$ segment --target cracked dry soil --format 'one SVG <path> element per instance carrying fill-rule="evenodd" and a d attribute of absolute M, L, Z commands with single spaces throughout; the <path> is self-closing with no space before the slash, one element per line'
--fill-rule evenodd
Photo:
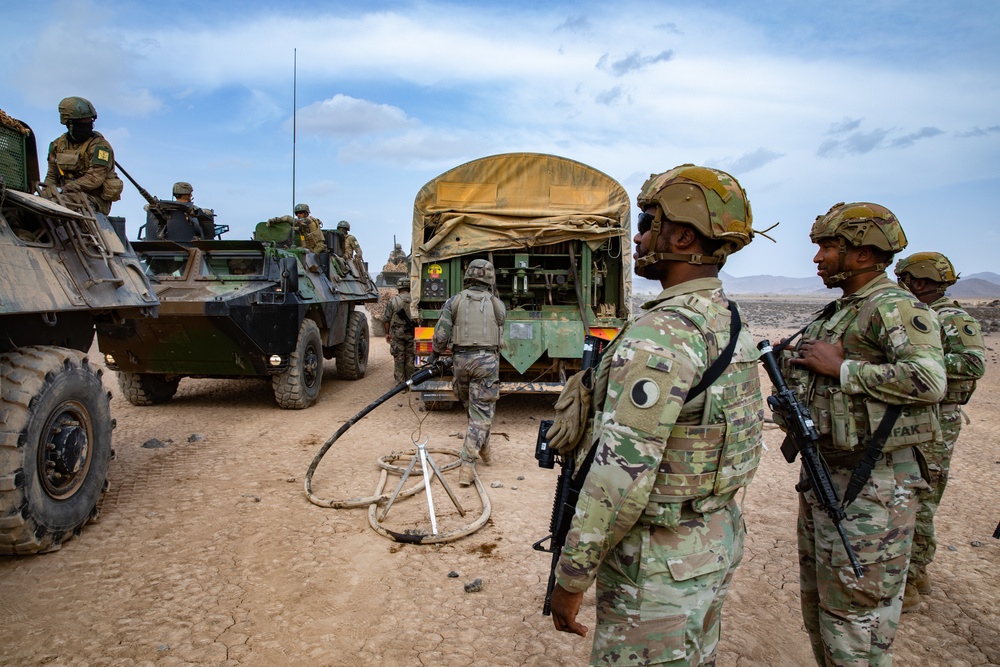
<path fill-rule="evenodd" d="M 444 545 L 404 545 L 382 538 L 369 527 L 365 509 L 324 509 L 308 503 L 303 491 L 304 473 L 321 445 L 341 424 L 392 386 L 392 365 L 387 345 L 375 338 L 367 377 L 357 382 L 334 380 L 331 360 L 318 404 L 305 411 L 283 411 L 273 404 L 269 382 L 184 379 L 175 399 L 163 406 L 133 407 L 123 399 L 110 372 L 103 378 L 113 397 L 115 460 L 100 519 L 57 552 L 33 557 L 0 557 L 0 665 L 104 666 L 439 665 L 585 665 L 591 640 L 556 632 L 540 612 L 550 557 L 532 550 L 531 543 L 547 534 L 556 471 L 539 469 L 532 455 L 538 421 L 551 416 L 551 398 L 502 397 L 495 424 L 493 466 L 480 468 L 492 506 L 492 518 L 479 532 Z M 938 520 L 939 552 L 931 570 L 933 587 L 916 612 L 904 615 L 895 645 L 896 665 L 951 666 L 1000 665 L 1000 541 L 990 537 L 1000 517 L 1000 453 L 994 419 L 998 411 L 996 333 L 987 339 L 989 369 L 970 405 Z M 778 430 L 765 430 L 768 450 L 744 501 L 748 532 L 746 553 L 725 606 L 719 667 L 810 665 L 812 660 L 800 619 L 795 541 L 796 469 L 780 457 Z M 465 419 L 460 411 L 424 413 L 403 394 L 380 407 L 335 443 L 316 473 L 312 487 L 318 497 L 344 499 L 371 495 L 378 480 L 377 458 L 410 447 L 411 437 L 429 436 L 428 448 L 459 449 Z M 755 337 L 775 339 L 799 327 L 822 300 L 741 299 Z M 457 486 L 457 471 L 445 472 L 467 514 L 461 518 L 438 484 L 433 487 L 439 531 L 449 531 L 470 522 L 478 510 L 478 496 Z M 385 523 L 394 530 L 430 529 L 426 498 L 418 495 L 396 501 Z M 586 597 L 580 620 L 593 627 L 593 588 Z M 482 581 L 481 592 L 464 592 L 476 578 Z M 162 448 L 141 447 L 153 437 L 164 443 Z M 448 454 L 434 454 L 440 466 L 452 460 Z"/>

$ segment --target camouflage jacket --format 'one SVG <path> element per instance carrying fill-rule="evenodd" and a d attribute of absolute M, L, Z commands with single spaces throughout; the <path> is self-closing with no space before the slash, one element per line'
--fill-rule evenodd
<path fill-rule="evenodd" d="M 433 351 L 441 355 L 451 343 L 453 331 L 453 304 L 458 294 L 449 298 L 442 307 L 438 321 L 435 325 L 432 343 Z M 494 311 L 498 324 L 502 328 L 505 321 L 506 307 L 500 299 L 492 296 Z M 488 291 L 488 287 L 478 283 L 471 283 L 467 289 L 477 292 Z"/>
<path fill-rule="evenodd" d="M 358 241 L 354 235 L 347 233 L 344 237 L 344 256 L 348 259 L 356 259 L 362 262 L 363 258 L 362 251 Z"/>
<path fill-rule="evenodd" d="M 818 340 L 843 346 L 845 358 L 837 378 L 813 373 L 803 367 L 792 365 L 789 361 L 801 345 L 801 340 L 794 350 L 785 349 L 779 359 L 782 372 L 789 385 L 809 407 L 817 429 L 823 437 L 818 444 L 822 450 L 853 451 L 867 442 L 880 422 L 887 406 L 893 404 L 906 406 L 885 446 L 886 451 L 930 441 L 940 436 L 937 405 L 944 394 L 946 384 L 944 360 L 938 319 L 926 305 L 882 274 L 854 293 L 837 300 L 805 329 L 802 340 Z"/>
<path fill-rule="evenodd" d="M 62 187 L 65 192 L 81 191 L 99 199 L 106 179 L 114 173 L 114 156 L 112 148 L 103 135 L 95 131 L 91 137 L 81 144 L 72 144 L 66 132 L 50 144 L 47 157 L 48 167 L 45 183 Z"/>
<path fill-rule="evenodd" d="M 975 389 L 976 383 L 985 373 L 985 346 L 979 322 L 965 311 L 955 302 L 943 297 L 930 304 L 930 308 L 936 312 L 941 329 L 947 385 L 946 393 L 942 403 L 947 404 L 966 404 Z"/>
<path fill-rule="evenodd" d="M 321 230 L 322 222 L 317 218 L 310 216 L 300 219 L 292 214 L 269 219 L 268 224 L 287 223 L 291 224 L 295 239 L 295 245 L 306 248 L 313 253 L 325 252 L 328 250 Z"/>
<path fill-rule="evenodd" d="M 411 300 L 411 294 L 407 291 L 398 293 L 389 300 L 385 310 L 384 317 L 388 324 L 388 329 L 392 338 L 403 340 L 414 340 L 414 323 L 408 319 Z"/>
<path fill-rule="evenodd" d="M 572 524 L 556 571 L 558 584 L 572 592 L 586 591 L 596 576 L 597 567 L 611 550 L 640 520 L 667 526 L 672 521 L 660 521 L 655 508 L 673 508 L 675 526 L 683 504 L 657 497 L 671 493 L 669 469 L 676 462 L 686 465 L 694 458 L 686 455 L 697 447 L 697 441 L 727 423 L 727 402 L 742 403 L 743 424 L 733 423 L 733 429 L 746 429 L 744 441 L 752 449 L 750 475 L 760 459 L 763 405 L 756 362 L 759 356 L 750 333 L 742 328 L 729 367 L 710 388 L 688 403 L 687 396 L 729 341 L 731 317 L 719 278 L 692 280 L 663 291 L 655 300 L 643 305 L 645 312 L 621 332 L 603 356 L 593 396 L 594 415 L 591 438 L 596 451 L 592 466 L 582 487 Z M 710 488 L 716 481 L 715 472 L 706 473 L 710 489 L 688 504 L 698 512 L 711 512 L 726 506 L 738 490 L 731 489 L 716 497 Z M 679 429 L 686 430 L 687 447 L 675 440 Z"/>

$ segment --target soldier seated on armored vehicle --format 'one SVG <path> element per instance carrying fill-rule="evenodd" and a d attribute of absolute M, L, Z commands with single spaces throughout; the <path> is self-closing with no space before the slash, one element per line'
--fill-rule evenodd
<path fill-rule="evenodd" d="M 42 222 L 41 216 L 34 212 L 15 205 L 5 197 L 2 208 L 2 214 L 10 226 L 15 235 L 22 241 L 29 244 L 51 245 L 51 240 L 48 236 L 48 230 Z"/>

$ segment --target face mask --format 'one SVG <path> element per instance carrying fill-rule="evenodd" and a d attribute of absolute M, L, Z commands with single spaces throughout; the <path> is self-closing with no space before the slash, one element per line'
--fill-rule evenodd
<path fill-rule="evenodd" d="M 87 140 L 93 136 L 93 130 L 94 124 L 92 120 L 77 120 L 69 122 L 68 131 L 70 140 L 75 143 L 81 143 Z"/>

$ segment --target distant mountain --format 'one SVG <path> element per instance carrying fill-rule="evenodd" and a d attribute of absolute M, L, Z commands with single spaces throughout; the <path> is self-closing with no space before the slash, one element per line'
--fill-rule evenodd
<path fill-rule="evenodd" d="M 981 277 L 986 275 L 998 277 L 998 281 L 994 281 L 980 278 L 962 278 L 954 285 L 947 290 L 946 295 L 951 298 L 1000 298 L 1000 275 L 989 273 L 974 274 Z"/>
<path fill-rule="evenodd" d="M 719 273 L 726 293 L 734 295 L 790 295 L 823 294 L 828 291 L 818 276 L 799 278 L 768 275 L 759 275 L 743 277 L 735 277 L 723 271 Z M 1000 274 L 989 272 L 979 272 L 962 278 L 946 292 L 948 297 L 955 298 L 1000 298 Z M 633 277 L 633 292 L 637 294 L 657 294 L 662 290 L 657 282 L 637 277 Z M 895 277 L 889 272 L 889 277 Z"/>

